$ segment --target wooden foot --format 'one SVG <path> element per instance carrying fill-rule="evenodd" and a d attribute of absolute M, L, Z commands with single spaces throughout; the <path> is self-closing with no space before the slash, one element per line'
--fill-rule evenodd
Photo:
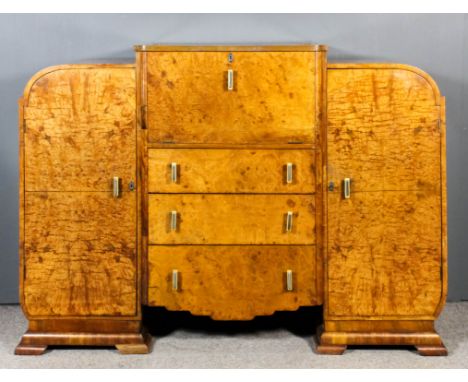
<path fill-rule="evenodd" d="M 347 347 L 346 345 L 328 345 L 324 344 L 326 345 L 318 345 L 316 348 L 316 352 L 317 354 L 326 355 L 342 355 L 345 351 Z"/>
<path fill-rule="evenodd" d="M 115 346 L 121 355 L 122 354 L 146 354 L 150 353 L 152 338 L 150 334 L 146 333 L 145 332 L 142 336 L 142 342 L 140 343 L 122 344 L 116 344 Z"/>
<path fill-rule="evenodd" d="M 17 355 L 41 355 L 46 351 L 47 347 L 47 345 L 33 345 L 23 344 L 23 340 L 16 346 L 14 354 Z"/>
<path fill-rule="evenodd" d="M 447 356 L 448 352 L 446 348 L 442 343 L 441 345 L 431 346 L 425 346 L 423 345 L 419 346 L 415 346 L 419 355 L 424 356 Z"/>
<path fill-rule="evenodd" d="M 150 350 L 151 337 L 148 333 L 132 332 L 103 333 L 75 332 L 40 332 L 28 330 L 23 336 L 20 343 L 15 350 L 15 354 L 20 355 L 40 355 L 44 353 L 48 346 L 115 346 L 121 354 L 147 354 Z"/>

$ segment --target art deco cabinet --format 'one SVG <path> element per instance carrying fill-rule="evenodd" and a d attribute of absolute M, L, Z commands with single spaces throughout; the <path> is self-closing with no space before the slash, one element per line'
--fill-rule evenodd
<path fill-rule="evenodd" d="M 123 353 L 149 352 L 149 335 L 141 328 L 142 305 L 158 306 L 221 320 L 246 320 L 280 311 L 323 305 L 324 325 L 318 335 L 317 353 L 342 354 L 348 345 L 414 345 L 422 355 L 446 355 L 446 350 L 433 325 L 445 302 L 447 283 L 445 166 L 445 104 L 434 81 L 418 68 L 397 64 L 327 64 L 326 47 L 318 45 L 282 46 L 136 46 L 136 65 L 67 65 L 48 68 L 36 74 L 28 83 L 20 103 L 20 279 L 21 303 L 30 326 L 16 349 L 16 354 L 42 354 L 49 345 L 114 345 Z"/>

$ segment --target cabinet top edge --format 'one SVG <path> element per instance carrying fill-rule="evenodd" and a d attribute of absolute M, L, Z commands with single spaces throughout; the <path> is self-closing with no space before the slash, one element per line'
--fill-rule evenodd
<path fill-rule="evenodd" d="M 327 51 L 328 49 L 327 45 L 305 44 L 289 45 L 135 45 L 133 49 L 137 52 L 292 52 L 296 51 L 301 52 L 310 52 Z"/>

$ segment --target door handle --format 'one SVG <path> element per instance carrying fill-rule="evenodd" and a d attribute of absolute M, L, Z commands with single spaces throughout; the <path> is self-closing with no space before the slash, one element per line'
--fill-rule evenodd
<path fill-rule="evenodd" d="M 293 291 L 293 274 L 292 270 L 287 270 L 286 273 L 286 290 L 289 291 Z"/>
<path fill-rule="evenodd" d="M 228 91 L 232 91 L 234 88 L 234 71 L 231 69 L 230 68 L 227 72 L 227 89 Z"/>
<path fill-rule="evenodd" d="M 343 195 L 344 199 L 349 199 L 351 194 L 350 183 L 351 183 L 351 179 L 349 178 L 344 178 L 343 183 Z"/>
<path fill-rule="evenodd" d="M 179 289 L 179 272 L 177 269 L 173 269 L 175 270 L 172 270 L 172 290 L 174 291 L 178 291 Z"/>
<path fill-rule="evenodd" d="M 113 179 L 112 183 L 113 193 L 113 197 L 115 198 L 119 198 L 121 195 L 121 179 L 118 177 L 114 176 Z"/>
<path fill-rule="evenodd" d="M 286 232 L 291 232 L 293 227 L 293 213 L 292 211 L 288 211 L 286 217 Z"/>
<path fill-rule="evenodd" d="M 172 210 L 170 214 L 170 230 L 172 231 L 176 231 L 177 229 L 177 218 L 178 216 L 177 211 Z"/>
<path fill-rule="evenodd" d="M 178 167 L 176 162 L 172 162 L 171 165 L 171 182 L 173 183 L 177 183 L 178 179 Z"/>
<path fill-rule="evenodd" d="M 291 184 L 293 181 L 293 163 L 287 163 L 286 168 L 286 182 L 287 184 Z"/>

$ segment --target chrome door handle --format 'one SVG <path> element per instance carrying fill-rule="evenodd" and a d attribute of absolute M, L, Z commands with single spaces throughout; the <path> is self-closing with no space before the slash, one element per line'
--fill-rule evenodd
<path fill-rule="evenodd" d="M 293 181 L 293 163 L 287 163 L 286 168 L 286 182 L 287 184 L 291 184 Z"/>
<path fill-rule="evenodd" d="M 349 199 L 351 194 L 350 184 L 351 180 L 350 178 L 344 178 L 343 183 L 343 195 L 344 199 Z"/>
<path fill-rule="evenodd" d="M 113 179 L 112 183 L 113 191 L 113 197 L 115 198 L 119 198 L 121 195 L 121 181 L 119 177 L 114 176 Z"/>
<path fill-rule="evenodd" d="M 174 291 L 178 291 L 179 289 L 179 272 L 177 269 L 173 269 L 175 270 L 172 270 L 172 288 Z"/>
<path fill-rule="evenodd" d="M 288 211 L 286 217 L 286 232 L 291 232 L 293 227 L 293 213 L 292 211 Z"/>
<path fill-rule="evenodd" d="M 289 291 L 293 291 L 293 274 L 292 270 L 287 270 L 286 273 L 286 290 Z"/>
<path fill-rule="evenodd" d="M 228 91 L 232 91 L 234 88 L 234 71 L 231 69 L 230 68 L 227 72 L 227 89 Z"/>
<path fill-rule="evenodd" d="M 176 231 L 177 229 L 177 218 L 178 216 L 177 211 L 172 210 L 170 214 L 170 230 L 172 231 Z"/>
<path fill-rule="evenodd" d="M 173 183 L 177 183 L 178 179 L 178 166 L 176 162 L 172 162 L 171 165 L 171 182 Z"/>

